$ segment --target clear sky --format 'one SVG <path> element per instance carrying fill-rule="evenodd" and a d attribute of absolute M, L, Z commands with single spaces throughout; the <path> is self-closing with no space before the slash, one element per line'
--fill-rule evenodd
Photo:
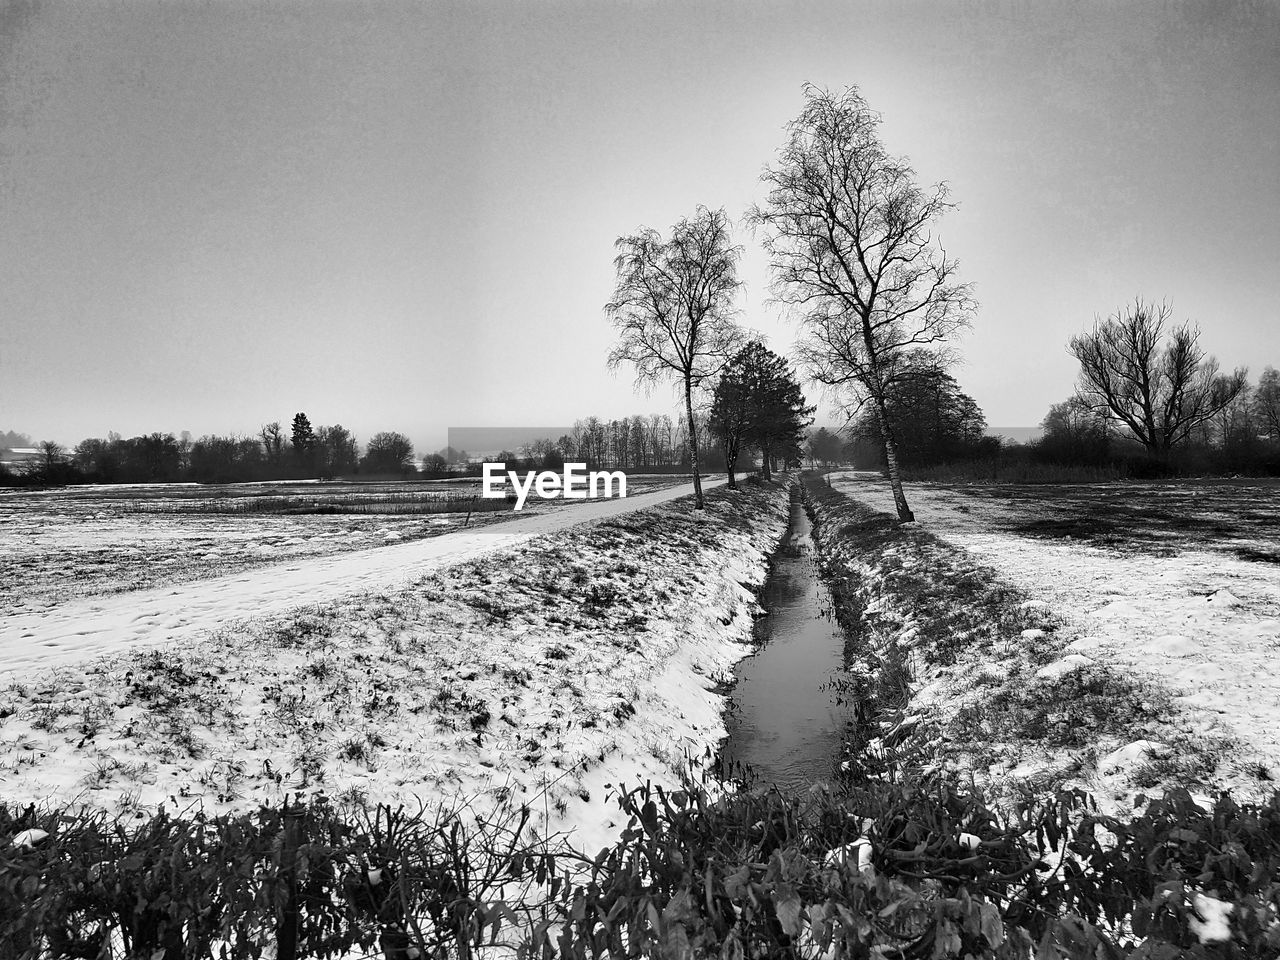
<path fill-rule="evenodd" d="M 1176 316 L 1201 322 L 1206 346 L 1227 365 L 1280 366 L 1280 2 L 1251 2 L 847 2 L 473 2 L 0 0 L 0 427 L 66 443 L 116 432 L 247 433 L 303 410 L 315 424 L 343 423 L 365 439 L 379 429 L 406 432 L 423 452 L 443 444 L 447 426 L 567 424 L 580 416 L 675 410 L 675 394 L 635 395 L 630 378 L 604 369 L 613 334 L 601 311 L 612 290 L 613 239 L 643 224 L 664 229 L 698 205 L 724 206 L 735 220 L 765 192 L 758 178 L 802 104 L 802 84 L 855 85 L 883 117 L 882 138 L 929 182 L 947 179 L 959 204 L 938 231 L 981 303 L 956 376 L 996 426 L 1032 426 L 1073 388 L 1067 337 L 1136 296 L 1171 299 Z M 742 227 L 743 321 L 785 352 L 796 335 L 769 304 L 766 261 Z"/>

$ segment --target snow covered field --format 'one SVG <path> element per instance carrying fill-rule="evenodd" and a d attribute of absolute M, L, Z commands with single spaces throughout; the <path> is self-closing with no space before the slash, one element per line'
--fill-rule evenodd
<path fill-rule="evenodd" d="M 1042 669 L 1057 677 L 1094 662 L 1148 682 L 1173 696 L 1173 708 L 1163 722 L 1192 740 L 1229 744 L 1218 769 L 1222 785 L 1253 793 L 1280 780 L 1280 526 L 1280 491 L 1274 483 L 1221 483 L 1112 484 L 1045 488 L 911 484 L 907 493 L 920 526 L 963 550 L 1042 606 L 1056 624 L 1055 639 L 1064 642 L 1060 658 Z M 832 477 L 836 489 L 881 511 L 893 512 L 888 486 L 875 475 L 849 473 Z M 1164 751 L 1157 741 L 1109 758 L 1099 767 L 1118 777 Z"/>
<path fill-rule="evenodd" d="M 478 479 L 429 483 L 271 483 L 222 485 L 172 484 L 83 486 L 42 491 L 0 490 L 0 615 L 44 611 L 71 600 L 163 586 L 258 569 L 287 560 L 308 559 L 432 537 L 462 528 L 471 529 L 519 517 L 511 509 L 473 513 L 414 514 L 405 499 L 466 498 L 480 494 Z M 689 482 L 687 477 L 667 475 L 628 477 L 633 496 Z M 338 503 L 357 510 L 386 510 L 378 513 L 292 514 L 263 511 L 287 497 L 301 509 L 327 509 Z M 532 502 L 521 514 L 548 512 L 583 504 L 556 500 Z"/>
<path fill-rule="evenodd" d="M 722 736 L 721 697 L 710 690 L 748 650 L 757 587 L 786 524 L 786 491 L 772 487 L 711 495 L 708 510 L 698 515 L 676 489 L 522 517 L 483 530 L 318 558 L 296 558 L 259 571 L 63 603 L 46 610 L 10 613 L 0 623 L 0 795 L 11 800 L 77 801 L 108 809 L 181 808 L 198 801 L 217 811 L 250 808 L 260 801 L 318 791 L 349 801 L 450 803 L 462 798 L 538 800 L 553 826 L 576 825 L 587 845 L 605 840 L 611 813 L 603 786 L 642 775 L 668 781 L 685 750 L 698 755 Z"/>

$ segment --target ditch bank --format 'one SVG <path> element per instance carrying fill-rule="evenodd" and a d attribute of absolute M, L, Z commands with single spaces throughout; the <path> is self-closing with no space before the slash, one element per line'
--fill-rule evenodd
<path fill-rule="evenodd" d="M 432 818 L 384 809 L 354 818 L 323 801 L 202 820 L 93 818 L 0 803 L 0 955 L 27 956 L 33 947 L 75 944 L 80 956 L 122 941 L 130 956 L 207 956 L 214 941 L 228 944 L 231 956 L 257 956 L 274 940 L 280 960 L 341 957 L 354 945 L 390 960 L 429 956 L 855 956 L 965 958 L 1275 957 L 1280 940 L 1280 795 L 1265 807 L 1237 805 L 1224 796 L 1208 814 L 1183 794 L 1153 804 L 1129 823 L 1090 815 L 1085 797 L 1065 794 L 1006 816 L 933 777 L 891 776 L 794 799 L 775 790 L 665 789 L 657 782 L 633 787 L 619 797 L 623 826 L 607 848 L 582 852 L 550 848 L 523 830 L 531 810 L 508 808 L 511 819 L 479 820 L 464 806 Z M 539 649 L 527 626 L 529 590 L 566 557 L 663 561 L 646 576 L 629 570 L 623 582 L 641 591 L 652 628 L 678 644 L 703 631 L 721 651 L 756 605 L 746 582 L 763 583 L 765 563 L 787 525 L 783 489 L 718 494 L 704 514 L 674 505 L 593 537 L 539 545 L 552 556 L 535 571 L 504 565 L 457 599 L 488 616 L 476 626 Z M 650 645 L 623 629 L 637 611 L 607 603 L 611 584 L 574 575 L 555 581 L 554 601 L 538 595 L 539 616 L 566 625 L 543 661 L 581 664 L 572 645 L 590 636 L 587 652 L 607 652 L 606 635 Z M 593 721 L 615 730 L 651 714 L 651 705 L 634 699 L 618 705 L 616 724 L 597 714 Z M 322 620 L 284 625 L 292 643 L 333 641 Z M 838 539 L 841 507 L 810 488 L 815 514 Z M 475 712 L 464 735 L 487 745 L 502 723 Z M 611 659 L 599 673 L 579 681 L 591 697 L 614 682 L 619 661 Z M 460 704 L 456 692 L 433 706 L 472 706 L 490 681 L 465 676 L 474 697 Z M 851 662 L 881 637 L 869 627 L 849 638 Z M 533 685 L 531 704 L 548 700 L 546 677 L 520 675 L 516 686 Z M 858 607 L 860 623 L 882 615 L 870 595 Z M 376 598 L 378 619 L 392 616 L 397 598 Z M 730 616 L 704 588 L 724 584 Z M 562 723 L 533 744 L 541 750 L 568 728 Z M 844 514 L 848 537 L 858 540 L 857 516 Z M 568 702 L 551 694 L 543 720 Z M 883 552 L 895 549 L 892 531 L 880 530 Z M 889 716 L 888 705 L 878 704 L 864 722 Z M 688 723 L 669 707 L 668 724 Z M 704 705 L 718 701 L 700 685 Z"/>
<path fill-rule="evenodd" d="M 1113 813 L 1132 809 L 1134 797 L 1176 787 L 1213 793 L 1214 771 L 1225 745 L 1207 740 L 1192 742 L 1168 722 L 1175 708 L 1167 691 L 1071 653 L 1049 606 L 1006 584 L 965 551 L 834 490 L 822 478 L 807 476 L 802 480 L 814 519 L 824 575 L 835 601 L 836 615 L 846 632 L 845 671 L 836 684 L 858 707 L 842 763 L 848 771 L 875 769 L 887 762 L 943 774 L 955 783 L 974 783 L 995 801 L 1016 801 L 1070 789 L 1086 790 Z"/>
<path fill-rule="evenodd" d="M 746 653 L 769 558 L 787 527 L 787 489 L 777 484 L 746 484 L 741 491 L 709 490 L 701 512 L 686 498 L 570 529 L 420 578 L 226 625 L 154 651 L 133 650 L 29 673 L 0 687 L 0 803 L 78 804 L 141 821 L 161 809 L 231 815 L 324 795 L 345 807 L 473 805 L 478 812 L 504 804 L 531 804 L 541 829 L 576 830 L 576 842 L 596 850 L 614 835 L 619 813 L 608 788 L 641 780 L 675 785 L 686 754 L 702 756 L 723 737 L 721 685 Z"/>

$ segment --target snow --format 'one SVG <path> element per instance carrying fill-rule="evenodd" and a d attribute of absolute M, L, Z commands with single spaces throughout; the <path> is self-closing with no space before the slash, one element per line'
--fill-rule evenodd
<path fill-rule="evenodd" d="M 529 515 L 472 531 L 457 531 L 429 539 L 300 560 L 209 579 L 103 597 L 79 599 L 44 610 L 12 614 L 0 621 L 0 677 L 101 655 L 128 647 L 181 643 L 233 621 L 283 613 L 300 605 L 320 603 L 363 591 L 395 589 L 438 569 L 477 559 L 583 523 L 595 522 L 666 502 L 689 493 L 681 486 L 627 498 L 584 503 L 568 510 Z M 248 544 L 255 553 L 269 555 L 277 549 L 269 543 Z M 704 490 L 718 487 L 724 480 L 705 481 Z"/>
<path fill-rule="evenodd" d="M 1197 892 L 1193 896 L 1193 908 L 1200 919 L 1193 917 L 1189 920 L 1189 928 L 1202 944 L 1229 941 L 1231 937 L 1229 920 L 1235 905 Z"/>
<path fill-rule="evenodd" d="M 1177 515 L 1166 520 L 1173 533 L 1153 547 L 1121 543 L 1100 547 L 1078 539 L 1054 539 L 1021 534 L 1009 528 L 1044 515 L 1061 517 L 1064 506 L 983 493 L 982 488 L 953 488 L 927 484 L 908 484 L 907 496 L 920 524 L 931 533 L 962 549 L 1033 598 L 1022 607 L 1051 611 L 1068 652 L 1158 684 L 1175 695 L 1179 715 L 1168 719 L 1193 739 L 1224 736 L 1237 745 L 1225 762 L 1223 785 L 1252 795 L 1265 790 L 1280 770 L 1280 579 L 1275 564 L 1242 559 L 1227 549 L 1240 543 L 1178 538 Z M 875 476 L 852 473 L 832 476 L 835 488 L 881 511 L 894 511 L 888 484 Z M 1167 484 L 1132 492 L 1134 497 L 1178 494 L 1194 502 L 1198 490 Z M 1274 551 L 1280 544 L 1259 535 L 1250 542 Z M 1269 771 L 1260 783 L 1255 770 Z"/>
<path fill-rule="evenodd" d="M 513 521 L 481 534 L 472 532 L 271 568 L 272 576 L 232 577 L 53 608 L 42 618 L 23 615 L 25 638 L 3 620 L 9 662 L 0 685 L 0 796 L 23 801 L 71 802 L 116 811 L 202 806 L 219 813 L 322 791 L 344 803 L 475 802 L 477 810 L 507 802 L 532 802 L 546 830 L 572 829 L 585 850 L 600 849 L 619 827 L 609 790 L 642 779 L 675 786 L 685 756 L 700 757 L 723 737 L 723 696 L 716 691 L 747 652 L 768 556 L 787 527 L 785 491 L 753 493 L 764 506 L 760 520 L 744 530 L 725 501 L 712 500 L 702 515 L 669 501 L 684 491 L 668 491 Z M 84 617 L 72 635 L 72 606 Z"/>
<path fill-rule="evenodd" d="M 1168 747 L 1160 743 L 1144 739 L 1133 742 L 1117 749 L 1099 760 L 1097 765 L 1100 773 L 1109 773 L 1132 769 L 1152 757 L 1167 753 Z"/>
<path fill-rule="evenodd" d="M 1071 654 L 1040 668 L 1036 673 L 1037 677 L 1047 679 L 1055 679 L 1068 675 L 1095 662 L 1088 657 L 1078 654 Z M 1035 633 L 1043 637 L 1043 630 L 1023 631 L 1024 638 L 1027 633 Z"/>
<path fill-rule="evenodd" d="M 36 828 L 30 828 L 21 831 L 14 835 L 10 844 L 11 847 L 20 849 L 33 847 L 46 839 L 49 835 L 46 831 Z"/>

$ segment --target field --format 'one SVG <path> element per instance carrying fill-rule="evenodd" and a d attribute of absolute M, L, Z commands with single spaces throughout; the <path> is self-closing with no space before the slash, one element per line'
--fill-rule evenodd
<path fill-rule="evenodd" d="M 912 915 L 913 937 L 948 903 L 999 941 L 1040 923 L 1019 912 L 1033 873 L 1060 903 L 1120 938 L 1166 902 L 1170 882 L 1185 885 L 1164 939 L 1203 942 L 1203 910 L 1249 913 L 1251 943 L 1261 943 L 1275 917 L 1266 867 L 1225 900 L 1207 863 L 1203 843 L 1275 863 L 1251 810 L 1239 822 L 1202 812 L 1220 787 L 1245 800 L 1268 796 L 1280 776 L 1280 592 L 1274 488 L 1246 483 L 1039 488 L 912 485 L 918 523 L 897 525 L 885 483 L 873 475 L 802 479 L 831 593 L 815 616 L 836 615 L 847 657 L 835 676 L 860 718 L 842 731 L 843 787 L 793 801 L 765 790 L 726 790 L 705 763 L 725 734 L 726 691 L 739 660 L 751 652 L 760 589 L 788 525 L 792 479 L 709 491 L 703 512 L 668 477 L 633 485 L 628 499 L 460 515 L 466 487 L 76 490 L 6 499 L 0 546 L 19 581 L 0 620 L 0 801 L 12 824 L 1 842 L 44 833 L 10 854 L 11 868 L 53 877 L 81 829 L 48 808 L 103 812 L 102 829 L 124 842 L 165 816 L 224 815 L 210 834 L 300 799 L 356 823 L 379 803 L 461 827 L 497 822 L 525 804 L 535 834 L 576 845 L 569 861 L 606 882 L 561 890 L 560 915 L 611 925 L 618 903 L 660 934 L 668 922 L 699 923 L 690 904 L 759 901 L 770 934 L 784 915 L 800 934 L 801 881 L 810 922 L 826 907 L 877 890 L 874 916 Z M 149 877 L 204 917 L 226 869 L 217 856 L 198 859 L 201 881 L 178 878 L 178 848 L 161 845 L 115 861 L 125 890 Z M 66 916 L 59 891 L 95 889 L 95 910 L 148 913 L 142 898 L 115 899 L 92 856 L 38 891 L 50 916 Z M 239 851 L 241 869 L 265 869 L 262 896 L 290 895 L 304 846 L 295 861 Z M 287 924 L 268 898 L 249 909 L 251 942 L 285 941 Z M 385 867 L 338 843 L 342 880 L 377 885 Z M 521 853 L 494 873 L 501 897 L 541 896 L 556 885 L 508 888 Z M 1117 816 L 1101 840 L 1066 787 L 1087 790 L 1089 808 Z M 663 897 L 627 899 L 641 868 L 666 879 Z M 1184 806 L 1142 809 L 1141 797 L 1190 786 Z M 972 881 L 944 902 L 929 879 L 962 873 Z M 443 880 L 403 864 L 403 876 L 444 897 Z M 678 790 L 689 762 L 702 763 L 704 792 Z M 630 809 L 615 802 L 620 788 L 636 788 Z M 73 918 L 88 930 L 106 913 Z M 1233 936 L 1223 920 L 1211 939 Z"/>
<path fill-rule="evenodd" d="M 79 802 L 115 812 L 191 808 L 227 811 L 320 791 L 349 803 L 539 802 L 546 825 L 571 826 L 602 843 L 606 785 L 636 775 L 673 779 L 684 750 L 699 755 L 721 735 L 721 696 L 712 691 L 746 647 L 766 560 L 785 523 L 785 494 L 777 487 L 730 501 L 716 499 L 695 523 L 687 499 L 665 503 L 664 478 L 635 484 L 628 505 L 655 501 L 652 509 L 618 515 L 622 501 L 546 506 L 470 531 L 419 543 L 437 517 L 351 518 L 325 514 L 255 517 L 173 509 L 210 500 L 148 489 L 140 511 L 136 493 L 9 501 L 5 544 L 25 580 L 0 625 L 6 672 L 0 676 L 0 796 L 17 801 Z M 107 571 L 79 597 L 58 572 L 108 550 Z M 327 578 L 324 572 L 343 562 L 364 577 Z M 195 551 L 219 552 L 198 566 L 185 559 Z M 591 526 L 569 525 L 594 513 L 607 518 Z M 161 567 L 149 587 L 138 567 Z M 439 544 L 434 567 L 422 559 Z"/>
<path fill-rule="evenodd" d="M 253 570 L 284 561 L 317 558 L 431 537 L 456 530 L 479 528 L 529 514 L 575 507 L 580 501 L 530 500 L 518 515 L 505 502 L 479 499 L 480 481 L 468 480 L 402 483 L 282 483 L 221 485 L 167 484 L 75 487 L 43 491 L 0 491 L 0 615 L 42 611 L 76 598 L 107 595 Z M 689 481 L 680 475 L 629 476 L 629 492 L 636 495 Z"/>
<path fill-rule="evenodd" d="M 1183 783 L 1206 792 L 1229 786 L 1244 795 L 1264 795 L 1280 778 L 1280 484 L 1264 481 L 1203 482 L 1048 486 L 916 484 L 907 488 L 918 526 L 960 553 L 922 548 L 935 576 L 960 581 L 981 571 L 1025 596 L 1024 605 L 1046 621 L 1021 641 L 1038 659 L 1018 682 L 1051 681 L 1064 688 L 1073 674 L 1093 666 L 1143 690 L 1146 715 L 1140 740 L 1093 743 L 1093 769 L 1083 785 L 1119 796 L 1132 795 L 1154 771 L 1164 773 L 1161 783 Z M 967 662 L 963 671 L 939 672 L 924 693 L 947 709 L 983 710 L 994 699 L 1015 658 L 1006 652 Z M 847 473 L 833 476 L 835 489 L 877 510 L 893 511 L 887 484 L 874 475 Z M 1032 781 L 1063 758 L 1043 753 L 1016 761 L 995 756 L 981 773 L 993 777 L 1010 774 Z"/>

